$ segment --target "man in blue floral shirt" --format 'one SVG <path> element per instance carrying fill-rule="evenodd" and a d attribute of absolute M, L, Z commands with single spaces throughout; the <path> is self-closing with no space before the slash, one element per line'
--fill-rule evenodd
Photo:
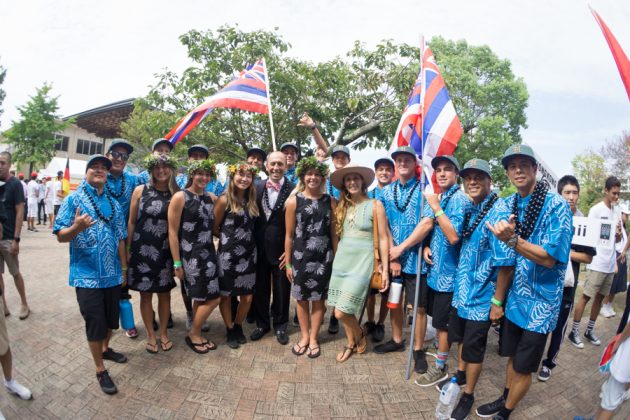
<path fill-rule="evenodd" d="M 507 364 L 507 380 L 503 395 L 496 400 L 477 408 L 477 414 L 485 418 L 493 414 L 495 419 L 507 419 L 518 403 L 528 392 L 532 379 L 532 373 L 537 372 L 544 352 L 548 333 L 554 330 L 559 315 L 563 291 L 563 283 L 568 261 L 573 232 L 571 212 L 567 201 L 554 192 L 549 192 L 545 183 L 536 181 L 537 162 L 532 149 L 526 145 L 516 144 L 507 149 L 501 161 L 511 182 L 518 192 L 504 200 L 512 212 L 508 221 L 501 220 L 493 226 L 486 224 L 495 236 L 516 252 L 516 266 L 513 281 L 509 289 L 505 309 L 505 316 L 501 331 L 500 355 L 509 358 Z M 502 306 L 504 298 L 496 293 L 493 305 Z"/>
<path fill-rule="evenodd" d="M 509 220 L 509 209 L 503 200 L 499 200 L 497 195 L 491 192 L 491 176 L 489 163 L 481 159 L 472 159 L 466 163 L 460 174 L 467 194 L 473 201 L 473 205 L 465 214 L 461 237 L 462 241 L 458 265 L 454 284 L 452 306 L 448 328 L 448 343 L 458 342 L 458 355 L 457 383 L 464 388 L 458 404 L 451 415 L 453 419 L 462 420 L 468 417 L 474 402 L 474 389 L 480 374 L 486 349 L 488 331 L 492 322 L 498 322 L 503 315 L 502 306 L 492 305 L 497 288 L 500 296 L 504 296 L 514 274 L 515 252 L 495 237 L 485 223 L 495 224 L 502 220 Z"/>
<path fill-rule="evenodd" d="M 63 202 L 55 222 L 53 233 L 57 235 L 58 241 L 70 243 L 70 261 L 69 284 L 76 289 L 77 299 L 81 313 L 85 321 L 87 339 L 96 368 L 96 375 L 102 390 L 108 394 L 115 394 L 117 389 L 103 363 L 104 359 L 120 363 L 128 361 L 125 356 L 112 350 L 109 346 L 111 330 L 118 328 L 120 290 L 126 274 L 126 267 L 121 266 L 121 262 L 126 265 L 125 240 L 127 235 L 126 224 L 120 205 L 104 190 L 108 172 L 111 167 L 111 161 L 103 155 L 93 155 L 88 159 L 85 180 L 79 184 L 76 191 L 68 196 Z"/>

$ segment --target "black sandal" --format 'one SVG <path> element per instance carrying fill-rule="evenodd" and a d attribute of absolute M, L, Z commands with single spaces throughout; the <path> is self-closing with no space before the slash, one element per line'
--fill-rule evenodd
<path fill-rule="evenodd" d="M 171 350 L 173 348 L 173 344 L 171 340 L 163 341 L 160 340 L 160 346 L 162 350 L 162 351 L 166 352 Z"/>
<path fill-rule="evenodd" d="M 304 346 L 300 346 L 299 343 L 296 343 L 292 348 L 292 353 L 297 356 L 301 356 L 304 355 L 308 347 L 308 343 Z M 296 352 L 295 348 L 297 345 L 298 349 Z"/>
<path fill-rule="evenodd" d="M 344 348 L 343 352 L 337 355 L 336 360 L 338 363 L 342 363 L 348 360 L 356 350 L 356 343 L 353 347 L 348 346 L 344 346 Z"/>
<path fill-rule="evenodd" d="M 318 346 L 314 348 L 310 348 L 309 346 L 309 354 L 306 356 L 309 358 L 314 359 L 320 356 L 321 355 L 321 351 L 319 346 Z"/>
<path fill-rule="evenodd" d="M 151 354 L 157 354 L 158 352 L 158 343 L 152 344 L 147 342 L 145 346 L 146 351 Z"/>
<path fill-rule="evenodd" d="M 195 352 L 199 354 L 205 354 L 207 353 L 211 350 L 205 346 L 209 343 L 208 342 L 194 343 L 189 336 L 186 336 L 185 339 L 186 344 Z"/>

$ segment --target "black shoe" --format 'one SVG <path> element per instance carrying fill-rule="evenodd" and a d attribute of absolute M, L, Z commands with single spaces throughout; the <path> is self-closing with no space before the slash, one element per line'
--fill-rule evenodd
<path fill-rule="evenodd" d="M 339 331 L 339 324 L 338 320 L 334 317 L 334 313 L 333 315 L 331 315 L 329 323 L 328 332 L 330 334 L 337 334 Z"/>
<path fill-rule="evenodd" d="M 414 364 L 414 371 L 417 373 L 422 374 L 426 372 L 428 368 L 428 364 L 426 359 L 426 355 L 424 351 L 422 350 L 414 350 L 413 352 Z"/>
<path fill-rule="evenodd" d="M 232 328 L 226 328 L 227 332 L 226 337 L 226 343 L 231 349 L 235 349 L 239 348 L 239 343 L 236 334 L 235 328 L 234 327 Z"/>
<path fill-rule="evenodd" d="M 172 316 L 172 312 L 171 314 L 170 312 L 169 317 L 167 324 L 167 329 L 172 329 L 174 325 L 173 319 Z"/>
<path fill-rule="evenodd" d="M 457 384 L 459 385 L 461 390 L 466 384 L 466 377 L 465 372 L 462 376 L 461 374 L 460 376 L 459 371 L 455 374 L 457 380 Z M 436 385 L 436 389 L 440 392 L 441 392 L 443 387 L 450 382 L 450 376 L 440 382 Z"/>
<path fill-rule="evenodd" d="M 102 356 L 104 360 L 110 360 L 115 362 L 116 363 L 126 363 L 128 359 L 127 358 L 126 356 L 120 353 L 114 351 L 110 348 L 108 347 L 106 351 L 102 353 Z"/>
<path fill-rule="evenodd" d="M 503 395 L 496 400 L 492 402 L 479 406 L 476 410 L 476 414 L 480 417 L 486 418 L 496 416 L 494 415 L 498 414 L 505 405 L 505 400 Z"/>
<path fill-rule="evenodd" d="M 364 327 L 365 335 L 371 335 L 374 331 L 375 326 L 375 322 L 373 321 L 367 321 L 364 323 Z"/>
<path fill-rule="evenodd" d="M 259 340 L 266 334 L 271 330 L 269 329 L 265 329 L 258 327 L 251 333 L 250 338 L 253 341 L 255 341 Z"/>
<path fill-rule="evenodd" d="M 279 343 L 282 345 L 286 345 L 288 343 L 289 339 L 289 338 L 285 331 L 276 331 L 275 335 L 278 342 Z"/>
<path fill-rule="evenodd" d="M 451 415 L 451 419 L 456 420 L 463 420 L 467 418 L 471 410 L 474 403 L 474 396 L 470 394 L 463 393 L 458 403 L 453 411 Z"/>
<path fill-rule="evenodd" d="M 253 324 L 255 322 L 255 318 L 254 314 L 252 314 L 248 313 L 246 317 L 246 322 L 250 324 Z"/>
<path fill-rule="evenodd" d="M 405 347 L 405 340 L 397 344 L 393 339 L 383 344 L 378 345 L 373 348 L 374 352 L 378 354 L 383 354 L 391 352 L 400 352 L 404 351 Z"/>
<path fill-rule="evenodd" d="M 297 310 L 294 315 L 293 321 L 293 325 L 295 326 L 299 326 L 299 321 L 297 313 Z"/>
<path fill-rule="evenodd" d="M 234 324 L 234 327 L 235 335 L 239 344 L 244 344 L 248 341 L 247 340 L 243 332 L 242 325 L 236 324 Z"/>
<path fill-rule="evenodd" d="M 372 334 L 372 341 L 375 342 L 381 342 L 384 338 L 384 325 L 379 323 L 376 323 L 374 327 Z"/>
<path fill-rule="evenodd" d="M 107 370 L 97 373 L 96 376 L 100 386 L 103 392 L 110 395 L 116 394 L 118 391 L 116 386 L 110 377 Z"/>

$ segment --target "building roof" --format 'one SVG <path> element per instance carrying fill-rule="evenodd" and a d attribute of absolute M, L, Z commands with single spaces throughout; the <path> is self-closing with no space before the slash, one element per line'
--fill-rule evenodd
<path fill-rule="evenodd" d="M 120 124 L 124 121 L 128 119 L 133 109 L 134 98 L 129 99 L 123 100 L 65 117 L 64 120 L 67 120 L 71 118 L 75 118 L 75 124 L 89 132 L 93 133 L 102 138 L 107 139 L 120 137 Z"/>

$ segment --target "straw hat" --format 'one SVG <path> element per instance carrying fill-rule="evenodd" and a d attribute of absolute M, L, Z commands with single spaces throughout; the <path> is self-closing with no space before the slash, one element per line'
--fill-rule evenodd
<path fill-rule="evenodd" d="M 351 162 L 343 168 L 335 170 L 331 176 L 330 181 L 332 185 L 341 191 L 343 188 L 343 180 L 346 175 L 353 173 L 359 174 L 362 178 L 365 184 L 366 189 L 371 185 L 374 179 L 375 175 L 374 171 L 371 168 L 362 166 Z"/>

